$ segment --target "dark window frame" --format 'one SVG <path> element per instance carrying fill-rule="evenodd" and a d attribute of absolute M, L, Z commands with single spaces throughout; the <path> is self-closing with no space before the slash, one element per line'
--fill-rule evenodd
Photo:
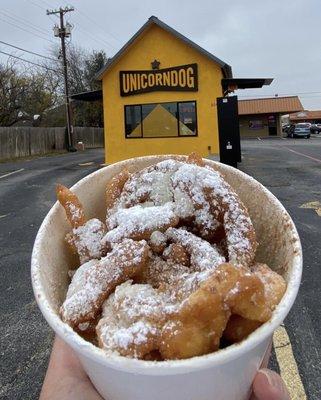
<path fill-rule="evenodd" d="M 171 139 L 180 138 L 193 138 L 198 137 L 198 125 L 197 104 L 196 100 L 185 100 L 183 101 L 174 101 L 158 102 L 139 104 L 132 104 L 124 105 L 124 131 L 125 139 L 152 139 L 173 138 Z M 163 104 L 167 103 L 173 103 L 177 105 L 177 136 L 152 136 L 144 137 L 143 130 L 142 110 L 142 106 L 146 105 Z M 195 123 L 196 133 L 193 135 L 181 135 L 179 127 L 180 118 L 179 111 L 179 104 L 183 104 L 185 103 L 194 103 L 195 107 Z M 131 137 L 126 135 L 126 107 L 130 107 L 132 106 L 140 106 L 140 112 L 141 136 Z"/>
<path fill-rule="evenodd" d="M 141 121 L 142 123 L 142 108 L 140 104 L 134 104 L 132 105 L 125 105 L 124 108 L 124 121 L 125 125 L 124 126 L 125 138 L 129 138 L 126 133 L 126 107 L 139 107 L 140 111 L 139 113 L 140 115 L 140 122 L 141 126 L 140 133 L 141 131 L 141 136 L 134 137 L 137 138 L 141 138 L 143 137 L 142 126 Z M 133 128 L 136 129 L 136 128 L 137 127 Z M 132 138 L 134 138 L 133 136 Z"/>

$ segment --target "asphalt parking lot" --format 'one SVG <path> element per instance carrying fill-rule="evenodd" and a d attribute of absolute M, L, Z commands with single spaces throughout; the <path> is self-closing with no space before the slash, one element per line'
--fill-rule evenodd
<path fill-rule="evenodd" d="M 0 238 L 2 245 L 0 249 L 0 269 L 2 278 L 0 282 L 0 316 L 1 320 L 0 331 L 1 338 L 0 351 L 2 361 L 0 365 L 0 399 L 31 399 L 38 397 L 48 360 L 53 335 L 37 308 L 33 295 L 30 282 L 30 258 L 33 242 L 38 228 L 42 220 L 55 200 L 54 186 L 57 181 L 70 186 L 84 176 L 99 168 L 103 158 L 103 150 L 97 149 L 79 153 L 67 154 L 11 163 L 0 164 Z M 303 399 L 317 400 L 321 399 L 320 330 L 320 290 L 321 272 L 320 268 L 321 250 L 320 242 L 321 222 L 321 138 L 314 137 L 309 140 L 297 139 L 286 139 L 248 140 L 242 141 L 243 160 L 240 169 L 253 176 L 275 194 L 288 210 L 297 226 L 302 242 L 304 253 L 304 271 L 301 289 L 297 300 L 285 323 L 286 337 L 281 331 L 279 339 L 275 339 L 271 366 L 283 374 L 289 374 L 292 385 L 293 399 Z M 281 354 L 279 347 L 287 350 Z"/>
<path fill-rule="evenodd" d="M 293 219 L 299 232 L 303 248 L 304 264 L 302 282 L 298 297 L 290 313 L 284 323 L 288 340 L 279 344 L 280 348 L 287 346 L 292 347 L 291 351 L 285 352 L 277 359 L 278 348 L 274 351 L 272 362 L 275 369 L 281 370 L 286 380 L 286 375 L 291 376 L 287 383 L 291 388 L 292 399 L 298 400 L 309 399 L 317 400 L 321 399 L 321 368 L 320 357 L 321 341 L 320 337 L 321 303 L 320 285 L 321 275 L 320 263 L 321 257 L 320 235 L 321 229 L 321 137 L 317 135 L 308 140 L 304 139 L 289 139 L 243 140 L 241 144 L 243 159 L 239 165 L 240 169 L 254 177 L 269 189 L 284 205 Z M 291 370 L 298 368 L 299 376 Z"/>

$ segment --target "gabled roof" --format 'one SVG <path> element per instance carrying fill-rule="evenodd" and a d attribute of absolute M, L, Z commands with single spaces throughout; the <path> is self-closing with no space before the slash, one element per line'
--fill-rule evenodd
<path fill-rule="evenodd" d="M 299 111 L 303 110 L 303 107 L 298 97 L 299 96 L 290 96 L 288 97 L 284 97 L 262 98 L 258 99 L 238 100 L 238 105 L 239 115 L 263 114 L 268 113 L 280 113 L 287 114 L 291 112 Z"/>
<path fill-rule="evenodd" d="M 181 40 L 191 47 L 195 49 L 216 63 L 221 66 L 223 73 L 225 78 L 232 78 L 232 70 L 230 66 L 189 39 L 165 23 L 160 20 L 155 16 L 151 16 L 148 20 L 131 38 L 113 57 L 109 59 L 103 68 L 96 74 L 95 79 L 101 80 L 105 72 L 113 65 L 118 61 L 130 45 L 148 28 L 152 25 L 155 24 L 167 31 L 177 38 Z"/>

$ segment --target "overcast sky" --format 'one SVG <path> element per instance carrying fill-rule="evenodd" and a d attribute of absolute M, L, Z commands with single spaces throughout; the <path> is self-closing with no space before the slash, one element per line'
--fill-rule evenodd
<path fill-rule="evenodd" d="M 58 20 L 56 16 L 46 17 L 46 9 L 72 4 L 76 10 L 68 14 L 67 19 L 74 25 L 72 42 L 90 49 L 104 49 L 108 56 L 112 56 L 141 26 L 153 14 L 177 30 L 232 66 L 234 77 L 273 77 L 274 81 L 270 86 L 263 89 L 242 90 L 237 92 L 240 98 L 258 97 L 264 95 L 299 95 L 304 107 L 308 109 L 321 109 L 321 0 L 156 0 L 76 0 L 70 3 L 56 0 L 1 0 L 0 17 L 0 40 L 48 56 L 51 44 L 59 40 L 53 36 L 52 25 Z M 0 43 L 0 50 L 33 60 L 34 57 L 8 47 Z M 7 57 L 1 54 L 0 61 Z"/>

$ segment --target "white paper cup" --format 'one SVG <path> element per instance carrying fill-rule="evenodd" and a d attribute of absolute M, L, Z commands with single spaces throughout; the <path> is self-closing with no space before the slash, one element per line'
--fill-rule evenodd
<path fill-rule="evenodd" d="M 256 260 L 267 264 L 273 269 L 282 274 L 287 282 L 287 290 L 270 321 L 261 326 L 244 341 L 211 354 L 184 360 L 157 362 L 130 359 L 119 356 L 107 357 L 102 350 L 85 341 L 60 319 L 58 311 L 65 297 L 68 283 L 67 269 L 71 260 L 64 242 L 64 237 L 70 228 L 63 209 L 57 202 L 51 209 L 41 225 L 35 241 L 32 257 L 31 275 L 35 297 L 44 316 L 49 324 L 59 336 L 73 348 L 94 385 L 104 398 L 111 400 L 247 400 L 250 394 L 252 381 L 261 363 L 274 331 L 282 322 L 290 310 L 299 289 L 302 267 L 302 252 L 299 238 L 292 220 L 279 201 L 265 188 L 251 177 L 229 166 L 207 160 L 205 164 L 212 165 L 222 172 L 226 179 L 233 187 L 247 207 L 255 227 L 259 243 Z M 150 156 L 127 160 L 108 166 L 86 177 L 73 186 L 72 190 L 79 196 L 89 217 L 97 216 L 104 220 L 105 187 L 108 180 L 125 167 L 134 172 L 171 156 Z"/>

